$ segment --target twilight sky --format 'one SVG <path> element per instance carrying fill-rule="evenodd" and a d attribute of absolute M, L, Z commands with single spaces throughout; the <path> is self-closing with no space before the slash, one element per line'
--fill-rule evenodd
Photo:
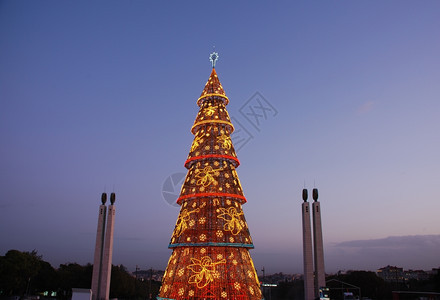
<path fill-rule="evenodd" d="M 301 192 L 303 187 L 319 189 L 325 246 L 326 272 L 344 269 L 375 269 L 390 264 L 408 268 L 428 269 L 440 266 L 438 251 L 440 247 L 440 135 L 440 1 L 282 1 L 274 3 L 253 1 L 232 2 L 62 1 L 23 1 L 3 0 L 0 5 L 0 256 L 10 249 L 25 251 L 36 250 L 55 267 L 65 262 L 92 263 L 100 195 L 103 191 L 116 193 L 116 219 L 113 264 L 125 264 L 132 271 L 135 267 L 165 269 L 171 251 L 167 247 L 179 212 L 162 192 L 181 188 L 164 184 L 169 176 L 179 177 L 193 138 L 190 130 L 198 110 L 196 102 L 211 72 L 208 57 L 214 46 L 220 57 L 216 69 L 230 102 L 228 110 L 240 134 L 233 137 L 241 164 L 238 171 L 248 203 L 243 206 L 255 247 L 251 252 L 257 271 L 302 273 Z M 254 118 L 246 114 L 258 101 L 270 109 L 265 116 Z"/>

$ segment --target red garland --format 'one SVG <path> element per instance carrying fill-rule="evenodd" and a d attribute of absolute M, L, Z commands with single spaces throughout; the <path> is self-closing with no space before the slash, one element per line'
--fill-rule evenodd
<path fill-rule="evenodd" d="M 243 200 L 242 203 L 243 204 L 247 202 L 246 198 L 243 196 L 235 194 L 221 193 L 199 193 L 197 194 L 191 194 L 179 197 L 176 202 L 177 202 L 179 205 L 181 201 L 188 198 L 201 197 L 226 197 L 237 198 Z"/>
<path fill-rule="evenodd" d="M 238 164 L 234 167 L 238 167 L 240 164 L 239 160 L 237 158 L 227 155 L 222 155 L 212 154 L 208 154 L 210 155 L 206 155 L 193 157 L 187 160 L 186 161 L 184 165 L 187 169 L 188 168 L 187 165 L 188 164 L 192 161 L 200 159 L 211 158 L 221 158 L 230 159 L 236 162 Z"/>

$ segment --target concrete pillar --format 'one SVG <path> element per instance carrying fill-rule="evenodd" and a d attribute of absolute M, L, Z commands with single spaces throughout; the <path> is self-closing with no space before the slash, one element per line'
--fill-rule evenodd
<path fill-rule="evenodd" d="M 102 195 L 102 205 L 100 205 L 99 210 L 97 229 L 95 248 L 93 268 L 91 288 L 92 292 L 92 300 L 99 300 L 100 285 L 102 274 L 101 265 L 102 267 L 102 258 L 104 243 L 105 233 L 104 228 L 105 230 L 106 216 L 106 208 L 105 204 L 106 200 L 106 195 L 104 192 Z"/>
<path fill-rule="evenodd" d="M 105 241 L 102 262 L 102 272 L 100 296 L 103 300 L 109 300 L 110 284 L 111 276 L 112 258 L 113 244 L 114 224 L 115 208 L 112 202 L 108 207 L 107 228 L 106 229 Z M 112 197 L 114 195 L 112 192 Z"/>
<path fill-rule="evenodd" d="M 303 193 L 303 197 L 304 201 L 302 204 L 302 216 L 303 238 L 303 250 L 304 272 L 304 300 L 314 300 L 314 289 L 313 270 L 312 237 L 310 219 L 310 211 L 309 204 L 307 201 L 307 196 L 304 200 L 304 190 Z M 306 195 L 308 190 L 305 190 Z"/>
<path fill-rule="evenodd" d="M 326 286 L 325 279 L 324 253 L 323 245 L 323 241 L 321 219 L 320 204 L 318 200 L 318 194 L 317 189 L 314 189 L 313 194 L 314 201 L 312 205 L 313 213 L 313 232 L 314 252 L 315 274 L 315 297 L 319 297 L 319 288 Z"/>

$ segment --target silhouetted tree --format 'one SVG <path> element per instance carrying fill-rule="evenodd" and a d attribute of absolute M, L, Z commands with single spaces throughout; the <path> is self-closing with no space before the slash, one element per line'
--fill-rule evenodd
<path fill-rule="evenodd" d="M 0 260 L 0 289 L 4 295 L 21 295 L 33 293 L 34 288 L 33 281 L 35 277 L 38 273 L 41 267 L 41 256 L 37 256 L 37 251 L 34 250 L 30 252 L 21 252 L 17 250 L 9 250 Z"/>
<path fill-rule="evenodd" d="M 303 299 L 304 297 L 304 287 L 303 289 L 304 281 L 302 280 L 293 280 L 295 281 L 287 282 L 279 282 L 277 287 L 271 287 L 271 292 L 270 290 L 269 296 L 265 295 L 265 299 L 279 300 L 298 299 Z"/>
<path fill-rule="evenodd" d="M 110 298 L 116 298 L 130 299 L 135 298 L 135 294 L 136 280 L 133 276 L 129 275 L 126 269 L 123 265 L 118 266 L 112 266 L 111 282 L 110 287 Z"/>
<path fill-rule="evenodd" d="M 67 264 L 61 264 L 57 271 L 58 281 L 59 279 L 58 288 L 59 286 L 58 293 L 60 298 L 68 298 L 71 296 L 71 292 L 72 288 L 81 288 L 90 289 L 91 285 L 91 282 L 93 266 L 90 264 L 85 265 L 87 266 L 82 266 L 76 263 L 69 263 Z"/>
<path fill-rule="evenodd" d="M 53 291 L 57 291 L 58 287 L 59 278 L 57 272 L 48 262 L 41 260 L 40 265 L 39 271 L 32 282 L 32 286 L 34 289 L 34 291 L 42 292 L 47 291 L 51 292 Z"/>

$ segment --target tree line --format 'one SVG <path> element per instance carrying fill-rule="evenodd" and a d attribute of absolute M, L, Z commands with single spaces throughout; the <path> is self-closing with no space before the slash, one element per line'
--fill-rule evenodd
<path fill-rule="evenodd" d="M 52 267 L 50 263 L 44 261 L 37 251 L 23 252 L 16 250 L 9 250 L 4 256 L 0 256 L 0 298 L 7 298 L 13 296 L 22 296 L 39 295 L 40 299 L 55 297 L 58 299 L 70 299 L 72 295 L 72 288 L 79 288 L 90 289 L 91 285 L 93 265 L 89 264 L 85 265 L 80 265 L 76 263 L 70 263 L 62 264 L 56 269 Z M 136 280 L 127 270 L 123 265 L 118 266 L 112 266 L 112 270 L 110 288 L 110 298 L 129 299 L 155 299 L 161 283 L 153 280 L 152 279 L 151 284 L 148 280 L 144 281 Z"/>
<path fill-rule="evenodd" d="M 39 295 L 40 299 L 55 297 L 61 300 L 70 299 L 72 294 L 72 288 L 81 288 L 90 289 L 91 285 L 93 265 L 81 265 L 74 263 L 61 264 L 56 270 L 35 251 L 21 252 L 17 250 L 9 250 L 4 256 L 0 256 L 0 298 L 7 298 L 13 296 L 20 296 Z M 429 280 L 423 281 L 412 280 L 407 282 L 397 283 L 386 282 L 377 276 L 374 272 L 360 271 L 355 271 L 342 275 L 335 275 L 326 277 L 331 293 L 331 299 L 342 299 L 342 293 L 350 290 L 341 287 L 342 282 L 347 283 L 360 288 L 363 297 L 375 299 L 392 299 L 392 290 L 407 291 L 413 291 L 440 292 L 440 274 L 432 275 Z M 110 290 L 110 298 L 127 299 L 156 299 L 160 286 L 160 282 L 152 280 L 140 281 L 133 277 L 124 266 L 112 266 Z M 262 289 L 267 299 L 273 300 L 296 299 L 302 299 L 304 295 L 303 280 L 295 280 L 291 282 L 279 282 L 277 287 Z"/>

